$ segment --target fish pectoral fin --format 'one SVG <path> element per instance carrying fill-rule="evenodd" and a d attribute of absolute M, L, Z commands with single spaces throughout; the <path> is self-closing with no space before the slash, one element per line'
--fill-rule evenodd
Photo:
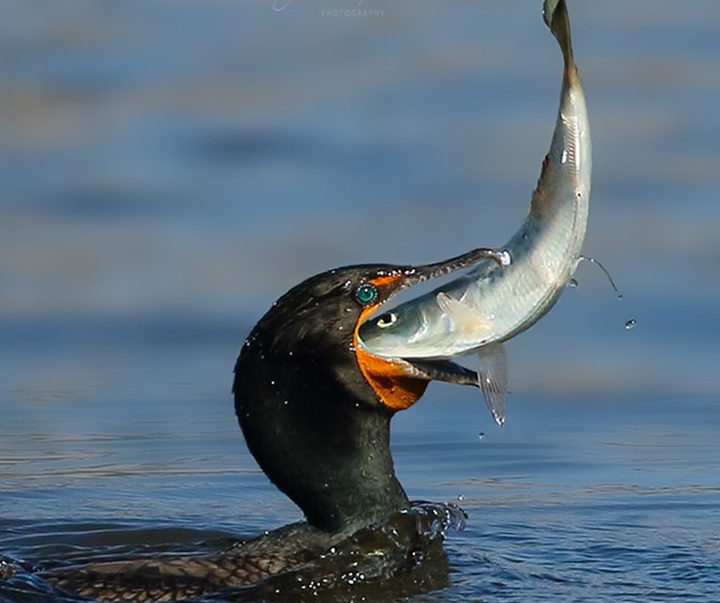
<path fill-rule="evenodd" d="M 507 360 L 504 345 L 500 343 L 486 346 L 480 349 L 478 353 L 478 384 L 482 392 L 488 408 L 494 420 L 501 428 L 504 424 L 505 418 L 505 395 L 507 391 Z"/>
<path fill-rule="evenodd" d="M 475 309 L 459 300 L 452 297 L 443 292 L 439 292 L 436 296 L 436 301 L 441 310 L 465 333 L 471 333 L 474 335 L 482 335 L 489 334 L 492 329 L 492 323 Z"/>

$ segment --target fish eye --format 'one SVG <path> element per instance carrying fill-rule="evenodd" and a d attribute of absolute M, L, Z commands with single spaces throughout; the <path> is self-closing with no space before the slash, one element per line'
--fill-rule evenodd
<path fill-rule="evenodd" d="M 393 312 L 389 312 L 379 317 L 376 321 L 376 325 L 380 328 L 386 328 L 394 324 L 397 320 L 397 315 Z"/>
<path fill-rule="evenodd" d="M 355 297 L 358 302 L 363 305 L 368 305 L 372 303 L 376 300 L 378 296 L 378 292 L 377 288 L 373 285 L 369 283 L 364 283 L 357 288 L 355 292 Z"/>

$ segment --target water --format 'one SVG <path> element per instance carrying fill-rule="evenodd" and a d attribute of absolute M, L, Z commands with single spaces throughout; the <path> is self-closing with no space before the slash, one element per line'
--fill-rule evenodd
<path fill-rule="evenodd" d="M 381 17 L 322 17 L 322 5 L 296 0 L 279 13 L 269 3 L 131 2 L 8 3 L 3 7 L 0 127 L 0 555 L 41 567 L 99 555 L 210 550 L 298 519 L 300 514 L 258 471 L 235 426 L 230 391 L 232 365 L 247 331 L 275 298 L 304 277 L 335 265 L 371 261 L 428 262 L 506 240 L 523 218 L 552 131 L 559 87 L 559 56 L 533 2 L 393 3 Z M 592 208 L 585 252 L 602 260 L 624 290 L 625 302 L 616 305 L 593 270 L 582 272 L 582 287 L 567 290 L 549 316 L 509 345 L 510 383 L 506 426 L 495 428 L 477 392 L 434 383 L 420 403 L 394 420 L 393 449 L 399 477 L 413 499 L 458 502 L 468 514 L 465 530 L 448 532 L 445 544 L 449 573 L 423 593 L 404 585 L 412 603 L 476 601 L 717 601 L 720 590 L 720 481 L 718 339 L 718 219 L 720 4 L 699 0 L 688 6 L 667 0 L 570 4 L 576 54 L 587 94 L 595 147 Z M 2 585 L 2 602 L 38 601 Z M 403 592 L 365 593 L 369 600 L 399 600 Z M 622 327 L 629 315 L 643 326 L 629 333 Z"/>

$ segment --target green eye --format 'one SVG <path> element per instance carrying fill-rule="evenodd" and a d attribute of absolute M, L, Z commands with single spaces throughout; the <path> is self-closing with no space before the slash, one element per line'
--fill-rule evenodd
<path fill-rule="evenodd" d="M 368 305 L 372 303 L 377 299 L 378 295 L 377 289 L 374 285 L 367 283 L 361 285 L 356 289 L 355 294 L 357 301 L 364 305 Z"/>

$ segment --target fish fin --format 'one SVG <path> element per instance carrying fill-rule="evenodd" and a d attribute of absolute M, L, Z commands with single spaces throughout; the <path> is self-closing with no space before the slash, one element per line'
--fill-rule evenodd
<path fill-rule="evenodd" d="M 441 310 L 459 327 L 465 332 L 471 332 L 477 334 L 485 334 L 490 332 L 493 325 L 476 310 L 461 301 L 450 296 L 443 292 L 439 292 L 436 296 L 436 301 Z"/>
<path fill-rule="evenodd" d="M 500 343 L 486 346 L 480 349 L 478 353 L 479 366 L 478 371 L 478 383 L 488 408 L 495 421 L 501 428 L 504 424 L 505 418 L 505 395 L 507 391 L 507 361 L 504 344 Z"/>

